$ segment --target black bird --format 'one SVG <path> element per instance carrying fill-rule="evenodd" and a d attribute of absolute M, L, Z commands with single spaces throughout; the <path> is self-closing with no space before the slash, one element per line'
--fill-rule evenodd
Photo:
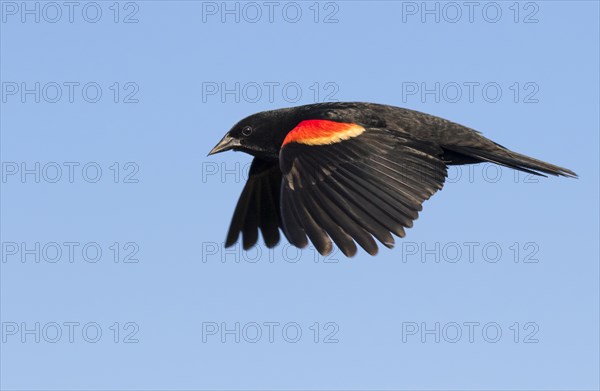
<path fill-rule="evenodd" d="M 308 244 L 307 236 L 322 255 L 332 251 L 332 239 L 346 256 L 353 256 L 357 252 L 356 242 L 372 256 L 379 250 L 374 238 L 390 249 L 394 244 L 393 234 L 404 238 L 406 228 L 410 228 L 422 209 L 422 203 L 443 187 L 448 165 L 457 165 L 490 162 L 540 176 L 550 175 L 576 177 L 573 171 L 516 153 L 484 137 L 477 131 L 441 118 L 412 110 L 380 104 L 348 102 L 314 104 L 257 113 L 239 121 L 211 151 L 209 155 L 228 150 L 243 151 L 254 156 L 248 179 L 237 204 L 226 240 L 226 247 L 233 245 L 242 232 L 244 250 L 257 243 L 259 228 L 268 248 L 279 243 L 281 229 L 291 244 L 302 249 Z"/>

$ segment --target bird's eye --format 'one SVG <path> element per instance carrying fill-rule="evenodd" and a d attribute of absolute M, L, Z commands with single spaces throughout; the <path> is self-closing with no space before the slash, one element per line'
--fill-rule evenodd
<path fill-rule="evenodd" d="M 253 130 L 251 126 L 246 126 L 242 129 L 242 133 L 245 137 L 246 136 L 252 135 L 251 134 Z"/>

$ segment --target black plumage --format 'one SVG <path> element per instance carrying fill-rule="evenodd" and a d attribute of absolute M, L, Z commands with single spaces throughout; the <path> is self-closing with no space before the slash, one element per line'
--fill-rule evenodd
<path fill-rule="evenodd" d="M 355 255 L 358 245 L 370 254 L 375 255 L 378 249 L 374 238 L 387 247 L 394 247 L 394 236 L 405 237 L 405 228 L 410 228 L 422 209 L 422 203 L 443 187 L 449 165 L 489 162 L 541 176 L 550 175 L 576 177 L 570 170 L 516 153 L 484 137 L 477 131 L 441 118 L 408 109 L 369 103 L 338 102 L 309 105 L 263 112 L 249 116 L 236 124 L 209 154 L 233 149 L 255 155 L 247 182 L 237 204 L 226 241 L 226 246 L 234 245 L 241 232 L 244 250 L 256 245 L 259 229 L 267 246 L 273 248 L 280 240 L 280 228 L 292 245 L 305 248 L 309 240 L 322 255 L 332 251 L 332 241 L 348 256 Z"/>

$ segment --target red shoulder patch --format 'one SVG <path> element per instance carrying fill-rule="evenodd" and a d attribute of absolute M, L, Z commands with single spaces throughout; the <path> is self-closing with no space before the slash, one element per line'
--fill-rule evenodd
<path fill-rule="evenodd" d="M 335 143 L 358 136 L 364 132 L 365 128 L 357 124 L 351 123 L 345 123 L 326 120 L 305 120 L 300 122 L 297 126 L 288 133 L 283 142 L 282 147 L 289 143 L 294 142 L 309 145 L 323 145 Z"/>

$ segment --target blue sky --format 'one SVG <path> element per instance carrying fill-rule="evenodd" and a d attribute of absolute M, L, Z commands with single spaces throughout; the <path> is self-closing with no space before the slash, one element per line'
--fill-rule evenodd
<path fill-rule="evenodd" d="M 1 388 L 15 389 L 599 389 L 599 282 L 598 251 L 599 7 L 592 1 L 442 3 L 378 1 L 235 3 L 189 1 L 79 2 L 73 4 L 1 1 L 1 190 Z M 378 102 L 415 109 L 459 122 L 516 151 L 572 169 L 580 179 L 536 178 L 488 165 L 452 168 L 445 188 L 425 203 L 421 216 L 393 250 L 382 249 L 374 259 L 363 252 L 349 260 L 336 253 L 324 259 L 309 248 L 300 253 L 283 242 L 273 250 L 223 250 L 223 241 L 252 157 L 237 152 L 205 157 L 226 131 L 241 118 L 258 111 L 329 100 Z"/>

